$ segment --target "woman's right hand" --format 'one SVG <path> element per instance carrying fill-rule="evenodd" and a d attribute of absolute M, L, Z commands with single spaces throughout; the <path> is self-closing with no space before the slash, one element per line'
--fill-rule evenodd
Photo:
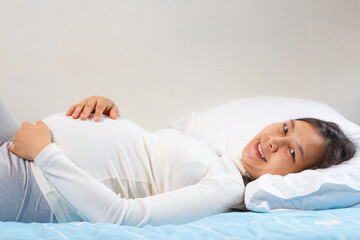
<path fill-rule="evenodd" d="M 68 116 L 72 116 L 73 119 L 76 119 L 80 117 L 81 121 L 87 119 L 90 114 L 91 113 L 95 111 L 94 120 L 98 122 L 101 118 L 101 114 L 105 114 L 109 115 L 112 119 L 115 119 L 120 116 L 119 114 L 119 110 L 118 108 L 113 101 L 107 98 L 100 96 L 92 96 L 85 99 L 77 104 L 72 105 L 69 109 L 66 114 Z"/>

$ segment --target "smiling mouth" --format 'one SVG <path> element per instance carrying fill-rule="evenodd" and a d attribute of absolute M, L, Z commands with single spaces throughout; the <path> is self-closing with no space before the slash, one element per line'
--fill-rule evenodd
<path fill-rule="evenodd" d="M 258 151 L 260 155 L 263 160 L 267 161 L 261 148 L 260 141 L 257 146 L 258 150 Z"/>

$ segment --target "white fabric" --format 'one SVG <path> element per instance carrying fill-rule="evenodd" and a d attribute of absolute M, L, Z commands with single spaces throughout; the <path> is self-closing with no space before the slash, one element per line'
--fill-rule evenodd
<path fill-rule="evenodd" d="M 280 122 L 303 117 L 313 117 L 337 123 L 354 142 L 357 146 L 357 155 L 349 161 L 328 169 L 308 170 L 299 173 L 282 176 L 265 175 L 247 185 L 245 196 L 246 207 L 251 210 L 264 212 L 282 209 L 321 209 L 353 206 L 360 203 L 360 158 L 359 153 L 360 127 L 345 118 L 329 106 L 315 101 L 300 99 L 265 96 L 254 98 L 237 100 L 209 110 L 204 112 L 196 112 L 173 123 L 172 126 L 185 134 L 189 135 L 208 142 L 212 149 L 216 151 L 218 155 L 229 154 L 235 162 L 241 159 L 241 153 L 244 146 L 260 131 L 266 126 L 275 122 Z"/>
<path fill-rule="evenodd" d="M 54 143 L 46 147 L 36 158 L 33 165 L 34 174 L 45 197 L 49 202 L 59 222 L 82 220 L 140 226 L 147 224 L 156 225 L 171 223 L 179 224 L 226 211 L 232 207 L 243 205 L 244 184 L 240 172 L 230 158 L 224 157 L 220 158 L 210 149 L 206 143 L 185 135 L 173 129 L 166 129 L 151 133 L 144 130 L 135 124 L 124 119 L 113 120 L 106 117 L 101 122 L 74 120 L 62 113 L 44 119 L 45 123 L 51 128 Z"/>

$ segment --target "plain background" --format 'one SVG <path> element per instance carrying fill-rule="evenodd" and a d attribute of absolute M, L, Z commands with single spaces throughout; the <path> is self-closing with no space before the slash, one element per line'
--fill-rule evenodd
<path fill-rule="evenodd" d="M 168 127 L 171 122 L 192 112 L 209 109 L 234 99 L 264 95 L 273 95 L 311 99 L 326 103 L 356 123 L 360 125 L 360 1 L 340 0 L 271 0 L 256 1 L 250 0 L 190 0 L 186 1 L 172 0 L 98 0 L 0 0 L 0 97 L 20 121 L 35 121 L 53 113 L 65 111 L 73 104 L 91 95 L 103 95 L 115 100 L 123 116 L 150 130 Z"/>

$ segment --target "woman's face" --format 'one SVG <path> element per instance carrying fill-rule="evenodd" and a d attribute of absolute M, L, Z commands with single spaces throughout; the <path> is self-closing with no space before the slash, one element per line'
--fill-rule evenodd
<path fill-rule="evenodd" d="M 311 124 L 303 121 L 292 120 L 287 122 L 273 124 L 266 127 L 251 140 L 244 148 L 242 154 L 242 162 L 245 169 L 250 176 L 255 179 L 264 174 L 284 175 L 301 171 L 310 168 L 315 164 L 319 162 L 324 155 L 325 149 L 324 140 L 319 130 Z"/>

